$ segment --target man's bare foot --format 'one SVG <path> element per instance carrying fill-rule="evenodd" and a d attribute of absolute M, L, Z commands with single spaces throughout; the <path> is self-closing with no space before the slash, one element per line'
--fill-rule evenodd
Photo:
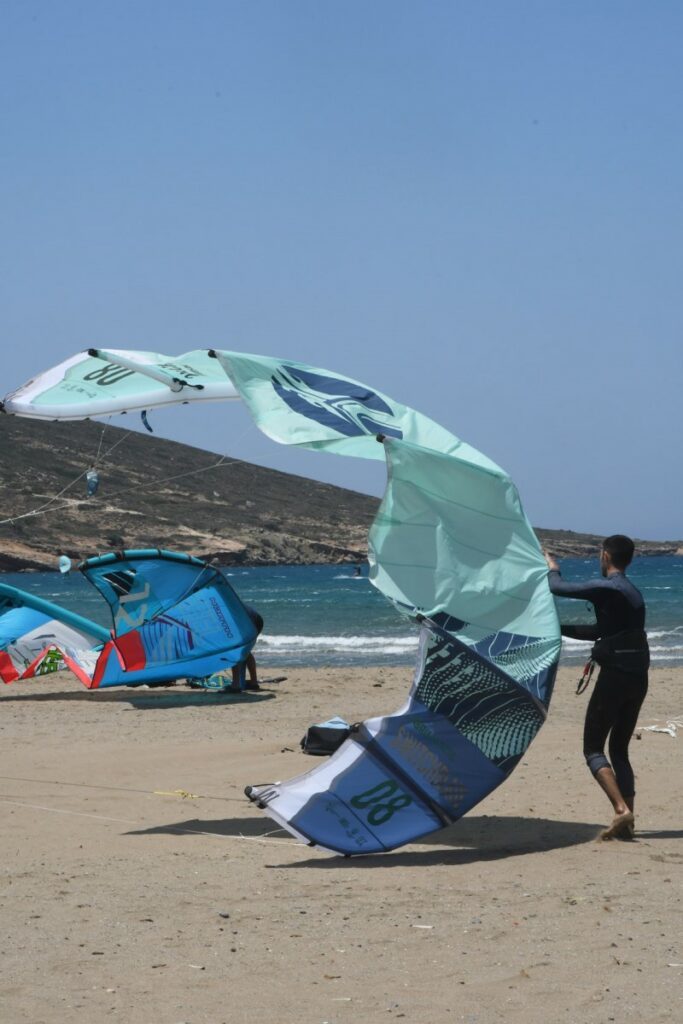
<path fill-rule="evenodd" d="M 609 827 L 602 832 L 600 838 L 603 840 L 610 840 L 617 837 L 621 838 L 623 833 L 629 832 L 632 839 L 634 828 L 634 816 L 632 811 L 626 810 L 625 812 L 615 815 Z"/>

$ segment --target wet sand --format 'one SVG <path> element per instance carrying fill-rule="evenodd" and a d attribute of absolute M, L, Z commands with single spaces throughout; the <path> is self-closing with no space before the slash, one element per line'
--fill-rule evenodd
<path fill-rule="evenodd" d="M 320 763 L 298 751 L 307 724 L 339 713 L 351 721 L 397 709 L 408 691 L 411 669 L 282 670 L 263 673 L 288 679 L 245 698 L 226 699 L 183 688 L 89 693 L 65 673 L 0 688 L 0 1020 L 5 1024 L 61 1024 L 114 1021 L 130 1024 L 250 1024 L 263 1021 L 302 1024 L 413 1021 L 417 1024 L 513 1022 L 654 1022 L 683 1020 L 683 825 L 680 812 L 683 737 L 647 732 L 631 744 L 638 781 L 635 843 L 594 841 L 610 817 L 610 808 L 582 762 L 580 733 L 587 698 L 574 696 L 575 670 L 562 670 L 549 720 L 511 779 L 458 824 L 388 855 L 345 860 L 298 844 L 243 798 L 243 785 L 291 777 Z M 654 670 L 640 726 L 681 717 L 683 670 Z"/>

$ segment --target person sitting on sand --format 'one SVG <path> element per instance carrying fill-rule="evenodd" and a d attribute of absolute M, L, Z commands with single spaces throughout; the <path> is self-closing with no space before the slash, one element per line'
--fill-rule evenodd
<path fill-rule="evenodd" d="M 231 692 L 238 692 L 241 688 L 240 682 L 245 672 L 248 676 L 244 687 L 249 690 L 260 690 L 260 686 L 257 678 L 257 670 L 255 658 L 252 651 L 245 660 L 239 663 L 232 668 L 232 684 L 230 688 Z M 261 615 L 252 607 L 245 605 L 245 608 L 257 631 L 257 637 L 262 632 L 264 625 L 264 621 Z"/>
<path fill-rule="evenodd" d="M 632 838 L 634 830 L 634 775 L 628 754 L 628 748 L 648 686 L 649 651 L 645 631 L 645 605 L 642 595 L 624 574 L 634 555 L 634 541 L 623 535 L 612 535 L 603 542 L 600 557 L 601 578 L 585 582 L 570 583 L 562 579 L 558 563 L 550 553 L 544 553 L 549 570 L 549 586 L 553 595 L 589 601 L 595 607 L 596 621 L 594 625 L 561 626 L 562 635 L 576 639 L 597 641 L 591 656 L 601 667 L 586 713 L 583 743 L 583 753 L 589 768 L 612 804 L 614 815 L 612 823 L 602 834 L 603 839 Z M 608 736 L 611 764 L 603 752 Z"/>

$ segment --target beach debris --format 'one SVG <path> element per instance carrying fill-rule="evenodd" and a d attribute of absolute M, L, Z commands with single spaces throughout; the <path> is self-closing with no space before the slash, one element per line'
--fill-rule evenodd
<path fill-rule="evenodd" d="M 202 971 L 206 969 L 205 966 L 201 965 L 193 964 L 188 964 L 188 968 L 189 967 L 193 969 L 202 970 Z"/>
<path fill-rule="evenodd" d="M 664 725 L 659 725 L 655 724 L 650 726 L 646 726 L 640 727 L 639 732 L 643 732 L 648 731 L 656 733 L 662 733 L 667 734 L 674 738 L 676 738 L 677 730 L 683 728 L 683 719 L 679 718 L 669 720 L 668 719 Z"/>

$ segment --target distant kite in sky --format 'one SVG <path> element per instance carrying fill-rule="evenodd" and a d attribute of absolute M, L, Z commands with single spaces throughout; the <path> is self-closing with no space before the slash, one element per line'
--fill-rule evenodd
<path fill-rule="evenodd" d="M 386 491 L 369 533 L 370 580 L 402 614 L 420 627 L 420 644 L 413 684 L 405 704 L 396 713 L 365 721 L 326 763 L 288 782 L 246 788 L 249 796 L 273 818 L 305 841 L 345 854 L 380 852 L 396 847 L 456 821 L 509 776 L 546 718 L 560 651 L 560 631 L 541 550 L 510 477 L 492 461 L 425 416 L 352 379 L 291 361 L 225 351 L 194 351 L 176 357 L 146 352 L 89 350 L 42 374 L 6 398 L 6 412 L 47 419 L 79 419 L 182 403 L 242 397 L 260 429 L 275 441 L 352 456 L 387 460 Z M 218 414 L 206 411 L 215 433 Z"/>

